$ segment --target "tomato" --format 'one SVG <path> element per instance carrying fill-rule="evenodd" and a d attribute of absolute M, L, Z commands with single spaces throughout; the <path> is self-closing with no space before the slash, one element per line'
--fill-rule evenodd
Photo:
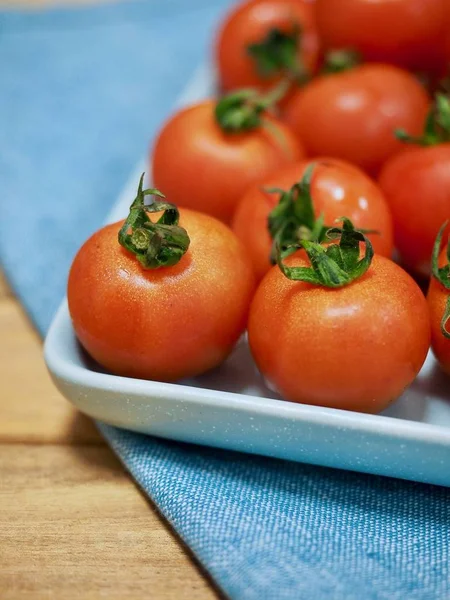
<path fill-rule="evenodd" d="M 311 185 L 311 193 L 316 217 L 322 214 L 326 225 L 333 226 L 335 220 L 343 216 L 349 217 L 357 228 L 372 229 L 381 233 L 369 236 L 376 252 L 388 257 L 392 254 L 393 246 L 392 221 L 389 209 L 382 193 L 376 184 L 361 170 L 346 162 L 330 158 L 319 158 L 314 170 Z M 280 195 L 264 191 L 273 187 L 287 190 L 301 179 L 311 162 L 305 161 L 284 167 L 253 186 L 247 191 L 239 204 L 233 220 L 233 229 L 245 246 L 254 266 L 257 278 L 261 278 L 270 268 L 269 259 L 272 243 L 268 228 L 268 218 L 270 213 L 278 203 Z"/>
<path fill-rule="evenodd" d="M 283 33 L 292 35 L 298 26 L 301 30 L 301 39 L 298 50 L 292 57 L 303 64 L 307 72 L 312 72 L 316 65 L 318 54 L 318 40 L 315 30 L 312 6 L 300 0 L 252 0 L 237 5 L 230 13 L 224 22 L 218 36 L 216 47 L 216 59 L 220 84 L 223 90 L 229 90 L 245 87 L 255 87 L 266 88 L 272 85 L 278 79 L 278 75 L 263 76 L 259 74 L 255 60 L 249 55 L 248 47 L 253 44 L 263 42 L 272 30 L 277 30 Z"/>
<path fill-rule="evenodd" d="M 430 284 L 427 297 L 430 315 L 431 329 L 431 343 L 434 354 L 445 372 L 450 375 L 450 338 L 444 336 L 441 327 L 441 322 L 445 313 L 450 291 L 450 290 L 445 288 L 443 284 L 434 277 L 430 278 Z M 447 250 L 444 248 L 439 256 L 438 265 L 441 267 L 448 263 L 447 256 Z M 446 328 L 448 331 L 448 322 Z"/>
<path fill-rule="evenodd" d="M 446 68 L 447 74 L 450 70 L 450 32 L 449 33 L 446 37 L 444 43 L 444 53 L 446 65 Z M 449 29 L 450 30 L 450 26 Z"/>
<path fill-rule="evenodd" d="M 444 65 L 442 70 L 444 75 L 449 76 L 450 74 L 450 14 L 449 15 L 447 29 L 447 33 L 444 39 L 443 45 Z M 450 7 L 448 12 L 450 13 Z"/>
<path fill-rule="evenodd" d="M 267 380 L 285 399 L 296 402 L 370 413 L 380 412 L 400 395 L 416 376 L 425 360 L 430 340 L 430 328 L 427 303 L 418 286 L 410 276 L 389 259 L 376 254 L 369 269 L 362 277 L 343 287 L 332 289 L 286 278 L 276 265 L 268 272 L 256 292 L 250 311 L 248 332 L 251 351 L 260 370 Z M 285 259 L 286 265 L 306 267 L 310 264 L 301 251 Z"/>
<path fill-rule="evenodd" d="M 176 265 L 152 270 L 145 270 L 132 254 L 119 245 L 117 237 L 122 222 L 106 226 L 95 233 L 80 249 L 71 267 L 68 284 L 68 299 L 70 312 L 77 337 L 89 354 L 103 367 L 118 375 L 165 381 L 172 381 L 199 374 L 220 364 L 227 356 L 246 327 L 247 315 L 254 288 L 254 280 L 251 266 L 239 242 L 229 228 L 212 217 L 188 210 L 181 210 L 181 223 L 187 230 L 191 241 L 189 249 Z"/>
<path fill-rule="evenodd" d="M 434 69 L 440 53 L 440 42 L 445 32 L 445 16 L 448 0 L 317 0 L 316 5 L 317 29 L 326 48 L 352 48 L 361 52 L 366 60 L 392 63 L 411 68 Z"/>
<path fill-rule="evenodd" d="M 441 225 L 450 215 L 450 144 L 439 144 L 431 147 L 410 147 L 387 162 L 380 174 L 379 183 L 391 208 L 393 218 L 395 243 L 403 262 L 409 269 L 425 275 L 429 274 L 431 253 L 435 239 Z"/>
<path fill-rule="evenodd" d="M 265 117 L 270 126 L 262 126 L 239 133 L 222 131 L 214 115 L 215 103 L 209 100 L 180 111 L 164 125 L 155 143 L 152 160 L 152 179 L 156 187 L 162 189 L 175 204 L 210 214 L 226 222 L 230 221 L 238 201 L 249 186 L 277 168 L 303 157 L 304 151 L 289 129 L 281 122 L 270 116 Z"/>
<path fill-rule="evenodd" d="M 379 64 L 367 64 L 341 73 L 321 76 L 296 92 L 290 100 L 286 108 L 285 121 L 299 137 L 310 156 L 325 155 L 338 157 L 349 161 L 372 173 L 376 173 L 384 162 L 403 146 L 394 136 L 394 129 L 403 128 L 413 134 L 420 132 L 429 106 L 429 99 L 425 91 L 412 75 L 396 67 Z"/>

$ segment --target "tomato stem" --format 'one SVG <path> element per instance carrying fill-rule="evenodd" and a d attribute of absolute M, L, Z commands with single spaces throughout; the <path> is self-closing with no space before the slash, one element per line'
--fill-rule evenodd
<path fill-rule="evenodd" d="M 446 254 L 447 258 L 447 264 L 439 268 L 439 258 L 444 232 L 450 221 L 446 221 L 441 227 L 439 231 L 433 248 L 432 259 L 432 275 L 443 285 L 445 289 L 450 291 L 450 240 L 448 241 Z M 450 295 L 449 293 L 447 300 L 443 316 L 441 322 L 441 332 L 446 338 L 450 339 L 450 331 L 445 328 L 450 317 Z"/>
<path fill-rule="evenodd" d="M 425 120 L 423 133 L 419 136 L 412 136 L 402 129 L 395 129 L 395 136 L 404 143 L 415 144 L 423 146 L 432 146 L 450 141 L 450 100 L 445 94 L 436 93 L 435 100 L 430 109 Z"/>
<path fill-rule="evenodd" d="M 350 49 L 341 49 L 339 50 L 331 50 L 325 54 L 324 61 L 321 71 L 322 73 L 327 74 L 340 73 L 354 68 L 362 63 L 362 56 L 356 50 Z"/>
<path fill-rule="evenodd" d="M 144 172 L 140 179 L 136 197 L 131 205 L 129 214 L 118 234 L 118 241 L 124 248 L 135 255 L 137 259 L 145 269 L 151 269 L 172 266 L 178 263 L 189 247 L 190 239 L 185 229 L 179 226 L 179 212 L 176 206 L 167 202 L 155 200 L 150 204 L 145 204 L 145 197 L 149 195 L 164 198 L 163 194 L 158 189 L 143 189 Z M 163 212 L 162 216 L 155 222 L 150 220 L 147 213 L 154 213 Z"/>
<path fill-rule="evenodd" d="M 217 102 L 215 109 L 215 116 L 217 122 L 224 132 L 229 133 L 239 133 L 260 127 L 263 123 L 263 114 L 273 108 L 281 99 L 289 89 L 290 83 L 287 79 L 281 81 L 265 94 L 261 94 L 256 90 L 252 88 L 248 88 L 239 90 L 226 95 Z"/>
<path fill-rule="evenodd" d="M 363 275 L 370 266 L 374 253 L 370 240 L 360 231 L 355 229 L 350 219 L 343 217 L 337 220 L 343 222 L 342 228 L 334 227 L 328 230 L 326 236 L 330 239 L 339 239 L 339 243 L 326 246 L 309 240 L 301 240 L 299 244 L 289 247 L 283 252 L 277 246 L 277 263 L 280 269 L 287 278 L 296 281 L 302 281 L 330 288 L 339 288 L 349 284 Z M 300 248 L 304 248 L 311 262 L 311 267 L 289 267 L 282 260 Z M 359 246 L 361 242 L 365 243 L 365 253 L 361 260 Z"/>
<path fill-rule="evenodd" d="M 291 82 L 301 86 L 311 79 L 303 62 L 299 56 L 299 50 L 301 43 L 302 31 L 298 23 L 293 23 L 293 28 L 290 33 L 276 28 L 270 29 L 265 38 L 258 42 L 247 46 L 247 53 L 254 61 L 258 74 L 263 78 L 268 78 L 280 75 L 286 78 Z"/>
<path fill-rule="evenodd" d="M 278 188 L 265 188 L 264 192 L 280 194 L 277 206 L 270 213 L 268 219 L 268 227 L 270 235 L 273 241 L 271 251 L 270 259 L 273 265 L 277 262 L 277 246 L 282 252 L 290 246 L 297 244 L 302 240 L 321 242 L 325 239 L 325 235 L 330 226 L 324 225 L 323 216 L 315 217 L 311 194 L 311 182 L 316 163 L 311 163 L 307 167 L 301 180 L 293 185 L 288 191 Z"/>

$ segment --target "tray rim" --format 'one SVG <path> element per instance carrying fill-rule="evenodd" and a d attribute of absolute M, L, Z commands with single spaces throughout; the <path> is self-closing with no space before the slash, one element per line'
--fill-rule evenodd
<path fill-rule="evenodd" d="M 77 385 L 99 390 L 108 390 L 114 382 L 114 388 L 125 395 L 136 394 L 142 395 L 143 389 L 148 391 L 148 396 L 155 396 L 170 401 L 180 401 L 214 408 L 227 406 L 238 412 L 250 411 L 268 416 L 275 415 L 280 416 L 280 411 L 287 418 L 330 426 L 343 427 L 347 429 L 374 434 L 387 435 L 404 439 L 439 442 L 450 447 L 450 428 L 445 426 L 377 414 L 371 414 L 290 402 L 274 398 L 267 398 L 238 393 L 178 384 L 131 378 L 94 371 L 81 365 L 70 365 L 58 351 L 54 341 L 62 322 L 66 319 L 70 320 L 66 298 L 57 312 L 47 335 L 44 345 L 44 357 L 51 374 Z"/>

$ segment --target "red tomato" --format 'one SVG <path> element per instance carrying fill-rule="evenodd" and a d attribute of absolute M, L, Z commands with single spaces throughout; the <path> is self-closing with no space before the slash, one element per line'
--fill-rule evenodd
<path fill-rule="evenodd" d="M 443 71 L 446 76 L 450 75 L 450 20 L 449 18 L 448 32 L 444 40 L 444 48 L 443 52 L 444 56 L 444 64 Z"/>
<path fill-rule="evenodd" d="M 440 144 L 435 146 L 425 147 L 408 147 L 405 151 L 390 159 L 383 168 L 379 178 L 379 183 L 390 206 L 393 218 L 395 244 L 405 265 L 410 269 L 421 274 L 429 274 L 430 266 L 430 259 L 435 239 L 442 224 L 450 215 L 450 144 Z"/>
<path fill-rule="evenodd" d="M 450 291 L 443 286 L 435 277 L 431 278 L 427 297 L 430 315 L 431 327 L 431 343 L 434 354 L 445 372 L 450 375 L 450 339 L 444 336 L 441 330 L 441 323 L 445 310 Z M 438 263 L 440 267 L 448 263 L 445 247 L 440 254 Z M 449 330 L 448 322 L 445 329 Z"/>
<path fill-rule="evenodd" d="M 382 193 L 376 184 L 364 172 L 350 164 L 336 159 L 321 158 L 314 169 L 311 186 L 311 194 L 316 216 L 323 214 L 326 225 L 333 226 L 335 220 L 346 215 L 357 228 L 378 230 L 380 234 L 373 234 L 369 236 L 376 252 L 388 257 L 392 254 L 393 246 L 392 221 L 389 209 Z M 301 179 L 307 167 L 312 162 L 304 161 L 286 167 L 274 173 L 248 190 L 239 204 L 233 222 L 233 229 L 244 245 L 253 264 L 258 280 L 270 269 L 269 257 L 272 243 L 268 229 L 268 216 L 278 202 L 279 194 L 268 193 L 264 189 L 277 188 L 287 190 Z"/>
<path fill-rule="evenodd" d="M 412 75 L 396 67 L 378 64 L 367 64 L 341 73 L 319 77 L 294 94 L 286 107 L 285 120 L 305 146 L 309 156 L 325 155 L 333 156 L 347 160 L 372 173 L 376 173 L 384 162 L 402 147 L 402 143 L 394 138 L 395 128 L 404 128 L 413 135 L 420 133 L 429 105 L 429 99 L 423 88 Z"/>
<path fill-rule="evenodd" d="M 450 33 L 446 36 L 444 44 L 445 51 L 444 49 L 445 55 L 445 57 L 447 68 L 448 71 L 450 64 Z"/>
<path fill-rule="evenodd" d="M 238 201 L 242 196 L 247 187 L 277 168 L 295 161 L 304 156 L 303 150 L 289 129 L 275 118 L 267 116 L 270 127 L 263 126 L 240 133 L 225 133 L 216 122 L 214 114 L 215 104 L 211 99 L 180 111 L 165 124 L 158 137 L 153 151 L 152 164 L 152 180 L 155 186 L 163 190 L 173 203 L 210 214 L 226 222 L 230 221 Z"/>
<path fill-rule="evenodd" d="M 254 59 L 248 53 L 248 46 L 262 41 L 266 38 L 270 31 L 276 29 L 284 33 L 290 34 L 294 32 L 297 25 L 301 30 L 301 40 L 297 55 L 298 60 L 302 62 L 308 71 L 312 72 L 316 65 L 318 54 L 318 40 L 315 30 L 312 5 L 300 0 L 249 0 L 251 1 L 239 4 L 232 10 L 223 24 L 217 38 L 216 55 L 220 84 L 223 90 L 229 90 L 245 87 L 255 87 L 266 88 L 272 85 L 279 78 L 274 76 L 262 77 L 257 71 Z"/>
<path fill-rule="evenodd" d="M 254 280 L 251 266 L 240 243 L 226 226 L 212 217 L 182 209 L 180 223 L 188 232 L 191 242 L 187 252 L 176 265 L 152 270 L 144 270 L 134 256 L 119 245 L 117 237 L 121 223 L 110 224 L 96 232 L 80 249 L 71 268 L 68 284 L 69 309 L 78 339 L 91 356 L 106 369 L 118 375 L 165 381 L 172 381 L 199 374 L 220 364 L 228 355 L 246 326 L 247 315 L 254 288 Z"/>
<path fill-rule="evenodd" d="M 430 342 L 430 327 L 427 304 L 418 286 L 409 275 L 389 259 L 375 255 L 368 271 L 360 278 L 345 287 L 331 289 L 287 279 L 276 265 L 269 271 L 257 290 L 250 311 L 248 332 L 251 351 L 261 372 L 285 399 L 296 402 L 371 413 L 378 413 L 395 400 L 414 379 L 424 362 Z M 301 251 L 285 259 L 288 266 L 308 266 L 309 262 Z"/>
<path fill-rule="evenodd" d="M 385 62 L 413 68 L 434 68 L 440 53 L 440 44 L 445 28 L 445 13 L 448 0 L 317 0 L 316 5 L 317 28 L 322 41 L 326 48 L 352 48 L 361 52 L 366 60 Z"/>

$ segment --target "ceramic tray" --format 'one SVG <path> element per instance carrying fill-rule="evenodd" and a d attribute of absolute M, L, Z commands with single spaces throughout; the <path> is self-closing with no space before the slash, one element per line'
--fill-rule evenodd
<path fill-rule="evenodd" d="M 441 373 L 431 353 L 415 383 L 383 414 L 375 416 L 285 402 L 266 387 L 251 360 L 246 341 L 242 339 L 229 359 L 219 368 L 203 376 L 176 384 L 130 379 L 107 374 L 91 361 L 78 345 L 71 324 L 66 301 L 56 315 L 45 342 L 45 358 L 54 382 L 67 399 L 87 415 L 116 426 L 161 437 L 328 466 L 450 486 L 450 379 Z M 204 68 L 197 72 L 178 104 L 188 104 L 212 93 L 213 79 L 208 69 Z M 138 168 L 116 204 L 108 220 L 113 221 L 123 217 L 135 195 L 136 183 L 146 167 L 144 161 Z"/>

